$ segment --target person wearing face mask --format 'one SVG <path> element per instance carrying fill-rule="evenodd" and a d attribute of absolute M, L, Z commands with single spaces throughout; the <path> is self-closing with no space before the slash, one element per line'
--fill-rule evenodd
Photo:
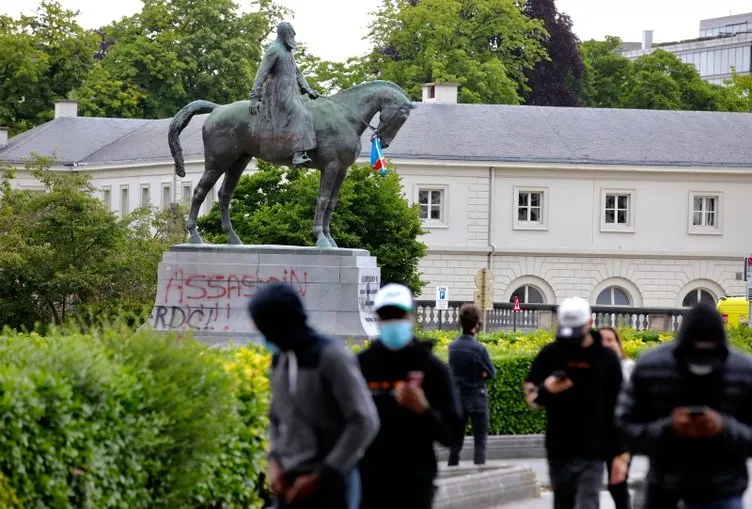
<path fill-rule="evenodd" d="M 358 355 L 361 368 L 377 408 L 381 424 L 378 435 L 367 450 L 359 465 L 362 481 L 362 498 L 361 509 L 427 509 L 432 507 L 437 471 L 437 462 L 434 450 L 435 441 L 450 448 L 463 438 L 462 422 L 454 384 L 447 366 L 432 353 L 433 343 L 417 341 L 413 332 L 413 299 L 410 290 L 403 285 L 389 284 L 380 289 L 374 301 L 374 309 L 378 317 L 380 336 L 369 348 Z"/>
<path fill-rule="evenodd" d="M 563 301 L 557 308 L 558 327 L 556 341 L 545 346 L 534 359 L 524 386 L 528 404 L 534 408 L 545 408 L 547 417 L 545 441 L 549 471 L 554 499 L 554 509 L 598 509 L 604 476 L 604 465 L 607 460 L 612 463 L 612 476 L 621 475 L 628 469 L 628 455 L 615 430 L 614 415 L 617 398 L 622 384 L 622 369 L 617 355 L 602 344 L 600 333 L 592 328 L 591 308 L 582 298 L 571 298 Z"/>
<path fill-rule="evenodd" d="M 646 481 L 645 509 L 675 509 L 681 501 L 685 509 L 743 509 L 742 497 L 748 486 L 747 460 L 752 454 L 752 360 L 747 354 L 729 347 L 722 319 L 714 307 L 701 303 L 690 310 L 684 318 L 676 340 L 646 352 L 638 359 L 630 380 L 620 397 L 617 409 L 617 425 L 634 453 L 649 456 L 650 468 Z"/>
<path fill-rule="evenodd" d="M 289 284 L 280 282 L 263 287 L 249 303 L 249 313 L 265 344 L 272 353 L 270 425 L 268 464 L 268 477 L 275 500 L 275 509 L 357 509 L 360 495 L 357 462 L 376 434 L 379 424 L 377 412 L 355 358 L 342 343 L 320 335 L 307 324 L 307 317 L 300 298 Z"/>

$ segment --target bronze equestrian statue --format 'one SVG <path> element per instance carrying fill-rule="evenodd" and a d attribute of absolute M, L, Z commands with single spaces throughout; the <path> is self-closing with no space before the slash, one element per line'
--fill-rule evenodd
<path fill-rule="evenodd" d="M 221 224 L 230 244 L 242 244 L 233 229 L 229 215 L 230 199 L 241 176 L 253 157 L 280 165 L 302 165 L 321 170 L 321 180 L 313 227 L 317 247 L 323 248 L 338 247 L 330 233 L 330 222 L 347 170 L 356 160 L 361 150 L 361 138 L 375 114 L 379 113 L 379 123 L 374 133 L 381 139 L 383 149 L 388 147 L 415 107 L 407 94 L 395 84 L 385 81 L 371 81 L 314 101 L 304 98 L 303 93 L 313 99 L 318 96 L 310 88 L 294 62 L 291 52 L 294 47 L 294 31 L 289 23 L 281 23 L 278 28 L 278 38 L 265 53 L 264 60 L 255 80 L 250 100 L 221 105 L 201 100 L 191 102 L 176 114 L 169 125 L 168 140 L 177 176 L 185 176 L 184 160 L 179 136 L 195 114 L 210 113 L 202 127 L 205 162 L 204 174 L 195 190 L 187 223 L 190 243 L 203 243 L 196 227 L 198 212 L 207 195 L 222 174 L 226 174 L 219 193 Z"/>

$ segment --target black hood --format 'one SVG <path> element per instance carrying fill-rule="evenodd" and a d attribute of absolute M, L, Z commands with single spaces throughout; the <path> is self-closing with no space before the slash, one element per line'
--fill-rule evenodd
<path fill-rule="evenodd" d="M 691 309 L 684 317 L 677 338 L 677 344 L 676 353 L 678 358 L 685 359 L 689 356 L 693 357 L 702 356 L 702 352 L 693 347 L 698 342 L 711 342 L 717 345 L 715 355 L 724 361 L 728 354 L 728 345 L 726 333 L 721 316 L 713 306 L 705 303 L 700 303 Z"/>
<path fill-rule="evenodd" d="M 249 304 L 249 313 L 257 329 L 269 342 L 273 343 L 282 350 L 292 350 L 312 338 L 313 334 L 307 325 L 307 316 L 301 300 L 296 292 L 289 284 L 280 282 L 265 286 L 258 291 Z"/>

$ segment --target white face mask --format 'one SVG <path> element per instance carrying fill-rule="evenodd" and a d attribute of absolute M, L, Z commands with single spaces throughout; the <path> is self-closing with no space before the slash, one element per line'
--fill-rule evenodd
<path fill-rule="evenodd" d="M 707 365 L 688 364 L 688 369 L 693 375 L 700 376 L 707 376 L 713 372 L 713 366 Z"/>

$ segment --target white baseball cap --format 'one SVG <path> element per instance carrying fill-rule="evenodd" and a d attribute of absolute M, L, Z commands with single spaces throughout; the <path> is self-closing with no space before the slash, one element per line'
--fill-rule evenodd
<path fill-rule="evenodd" d="M 558 337 L 581 337 L 584 335 L 583 328 L 590 322 L 592 315 L 591 308 L 587 301 L 579 297 L 567 298 L 559 305 L 557 310 L 558 332 Z"/>
<path fill-rule="evenodd" d="M 395 307 L 407 312 L 413 312 L 413 298 L 410 289 L 403 285 L 391 283 L 386 285 L 380 289 L 376 296 L 374 303 L 374 312 L 386 307 Z"/>

